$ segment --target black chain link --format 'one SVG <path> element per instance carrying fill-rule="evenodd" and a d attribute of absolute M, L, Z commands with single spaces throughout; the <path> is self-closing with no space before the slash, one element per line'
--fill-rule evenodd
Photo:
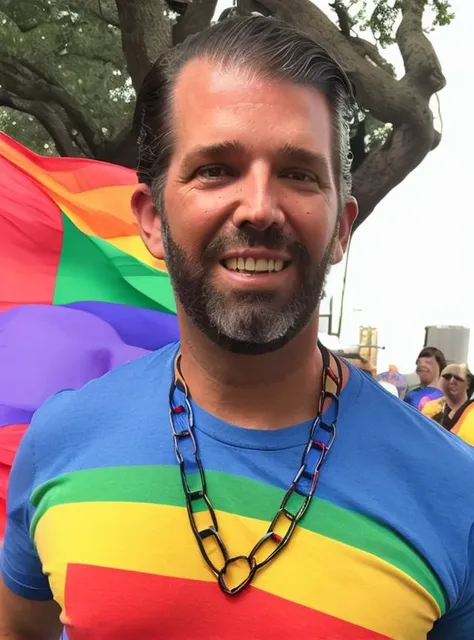
<path fill-rule="evenodd" d="M 321 469 L 334 442 L 336 435 L 336 426 L 339 410 L 339 398 L 342 382 L 342 372 L 339 360 L 335 358 L 338 374 L 334 374 L 330 368 L 328 351 L 323 346 L 319 345 L 323 359 L 322 390 L 320 398 L 318 414 L 311 426 L 308 442 L 303 451 L 300 467 L 297 472 L 265 534 L 257 542 L 248 555 L 230 557 L 228 550 L 220 534 L 216 514 L 208 495 L 205 474 L 194 432 L 194 417 L 190 401 L 189 391 L 180 371 L 180 352 L 176 358 L 175 367 L 176 373 L 174 382 L 171 386 L 169 415 L 176 457 L 178 461 L 190 524 L 204 560 L 217 578 L 220 587 L 226 594 L 234 595 L 250 584 L 256 572 L 270 562 L 287 544 L 310 504 L 318 483 Z M 246 562 L 249 568 L 244 579 L 233 588 L 226 583 L 226 574 L 231 565 Z M 198 471 L 198 488 L 192 489 L 187 469 L 193 462 Z M 187 463 L 183 451 L 182 443 L 185 439 L 191 446 L 193 459 Z M 186 426 L 180 430 L 177 426 L 175 419 L 181 412 L 186 414 Z M 198 526 L 196 515 L 207 513 L 208 525 L 203 528 Z M 333 417 L 329 425 L 323 421 L 324 410 L 328 408 L 330 401 Z M 175 393 L 179 388 L 183 393 L 183 404 L 176 404 L 174 400 Z M 209 553 L 205 545 L 211 541 L 214 541 L 214 553 Z M 316 461 L 311 463 L 310 458 L 312 452 L 316 452 Z M 336 389 L 335 393 L 328 391 L 331 381 Z M 304 480 L 310 487 L 305 490 L 301 485 Z M 204 509 L 196 510 L 198 501 Z M 220 561 L 211 560 L 217 554 Z M 261 558 L 257 560 L 257 554 L 262 554 Z M 324 433 L 326 439 L 320 439 Z"/>

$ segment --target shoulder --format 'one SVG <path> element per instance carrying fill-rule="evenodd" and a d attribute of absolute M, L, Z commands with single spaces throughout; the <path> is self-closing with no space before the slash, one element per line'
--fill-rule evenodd
<path fill-rule="evenodd" d="M 406 397 L 410 397 L 416 394 L 421 391 L 421 386 L 417 386 L 413 388 L 412 388 L 407 392 Z"/>
<path fill-rule="evenodd" d="M 453 434 L 439 426 L 415 408 L 393 396 L 380 386 L 377 382 L 362 375 L 356 370 L 351 369 L 351 377 L 358 377 L 360 386 L 353 412 L 370 429 L 374 429 L 376 425 L 383 425 L 383 430 L 379 430 L 376 435 L 383 439 L 380 445 L 406 452 L 405 459 L 411 459 L 421 469 L 426 465 L 434 464 L 438 468 L 442 459 L 444 468 L 449 464 L 454 478 L 464 471 L 472 477 L 474 470 L 474 450 Z M 440 407 L 440 399 L 431 401 L 429 405 Z"/>
<path fill-rule="evenodd" d="M 422 390 L 420 386 L 413 388 L 407 392 L 404 399 L 405 403 L 416 407 L 419 399 L 420 393 Z"/>
<path fill-rule="evenodd" d="M 351 504 L 356 502 L 361 511 L 376 516 L 379 521 L 387 523 L 419 550 L 440 575 L 452 602 L 456 601 L 463 590 L 466 567 L 473 568 L 474 504 L 472 497 L 472 480 L 474 476 L 474 448 L 409 405 L 392 396 L 379 386 L 356 371 L 351 371 L 352 384 L 359 385 L 359 393 L 346 403 L 342 394 L 339 434 L 343 436 L 340 450 L 335 449 L 343 469 L 347 487 L 351 487 Z M 469 592 L 474 596 L 474 584 Z"/>

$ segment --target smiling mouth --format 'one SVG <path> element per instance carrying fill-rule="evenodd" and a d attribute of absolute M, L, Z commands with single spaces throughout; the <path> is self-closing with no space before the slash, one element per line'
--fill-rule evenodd
<path fill-rule="evenodd" d="M 281 271 L 289 266 L 290 262 L 279 259 L 268 259 L 260 258 L 256 259 L 251 257 L 247 258 L 240 257 L 238 258 L 229 258 L 221 261 L 222 266 L 231 271 L 248 274 L 280 272 Z"/>

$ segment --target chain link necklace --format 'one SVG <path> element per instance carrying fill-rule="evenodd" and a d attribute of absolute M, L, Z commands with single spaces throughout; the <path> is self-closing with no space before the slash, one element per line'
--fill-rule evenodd
<path fill-rule="evenodd" d="M 181 351 L 176 354 L 174 380 L 170 387 L 169 406 L 169 416 L 175 452 L 179 467 L 191 528 L 203 558 L 216 578 L 222 591 L 229 595 L 237 594 L 251 583 L 256 573 L 274 559 L 288 543 L 310 504 L 318 483 L 320 472 L 335 439 L 343 372 L 339 360 L 333 356 L 337 369 L 337 374 L 331 369 L 329 351 L 319 342 L 323 365 L 321 393 L 318 413 L 311 426 L 308 441 L 304 448 L 300 466 L 266 532 L 256 543 L 248 555 L 231 556 L 220 534 L 217 516 L 207 492 L 206 478 L 194 432 L 194 419 L 190 393 L 181 371 Z M 244 566 L 244 578 L 233 584 L 229 576 L 232 565 Z M 203 512 L 202 505 L 209 518 L 209 525 L 204 528 L 199 528 L 196 515 Z M 323 412 L 330 402 L 333 416 L 329 424 L 323 421 Z M 194 466 L 198 473 L 189 470 Z M 306 489 L 301 485 L 306 483 Z"/>

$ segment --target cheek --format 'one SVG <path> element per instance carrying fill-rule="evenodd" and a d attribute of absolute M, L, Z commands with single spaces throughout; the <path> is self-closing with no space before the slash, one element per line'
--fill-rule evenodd
<path fill-rule="evenodd" d="M 334 232 L 336 221 L 336 210 L 329 201 L 321 195 L 315 196 L 313 195 L 308 197 L 302 196 L 293 196 L 282 199 L 287 220 L 296 233 L 298 240 L 317 261 L 321 259 L 331 239 Z"/>
<path fill-rule="evenodd" d="M 208 193 L 187 187 L 186 191 L 167 189 L 165 196 L 168 224 L 174 242 L 183 247 L 190 256 L 202 252 L 202 247 L 207 245 L 217 232 L 222 224 L 222 197 L 214 195 L 212 198 Z"/>

